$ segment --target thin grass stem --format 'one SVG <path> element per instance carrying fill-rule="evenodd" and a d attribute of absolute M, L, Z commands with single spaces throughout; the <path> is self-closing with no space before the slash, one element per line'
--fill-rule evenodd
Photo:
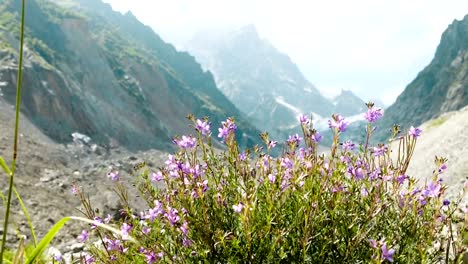
<path fill-rule="evenodd" d="M 8 195 L 5 214 L 3 232 L 2 243 L 0 253 L 0 264 L 4 263 L 3 262 L 3 255 L 5 250 L 6 244 L 6 239 L 8 228 L 8 224 L 10 212 L 11 200 L 14 187 L 14 179 L 16 168 L 17 155 L 18 145 L 19 123 L 19 115 L 21 99 L 21 87 L 22 75 L 23 53 L 24 36 L 25 6 L 25 0 L 22 0 L 21 22 L 20 37 L 20 44 L 19 59 L 17 81 L 17 90 L 15 120 L 15 125 L 13 155 L 12 163 L 11 168 L 11 175 L 9 179 L 9 184 Z"/>

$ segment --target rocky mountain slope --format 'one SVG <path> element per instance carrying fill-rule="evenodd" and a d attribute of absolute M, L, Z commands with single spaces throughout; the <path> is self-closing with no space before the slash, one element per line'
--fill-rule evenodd
<path fill-rule="evenodd" d="M 334 112 L 342 115 L 347 117 L 366 112 L 367 110 L 365 102 L 351 91 L 349 90 L 342 90 L 340 94 L 334 98 L 333 98 L 332 102 L 334 106 Z M 380 105 L 376 103 L 376 107 Z"/>
<path fill-rule="evenodd" d="M 213 31 L 200 32 L 187 44 L 187 48 L 201 63 L 204 67 L 212 72 L 221 91 L 262 130 L 266 130 L 277 136 L 283 136 L 291 130 L 297 129 L 299 115 L 313 113 L 314 119 L 318 120 L 329 117 L 333 112 L 342 111 L 349 115 L 359 114 L 363 105 L 355 95 L 348 91 L 343 94 L 333 102 L 323 96 L 316 87 L 305 78 L 297 66 L 287 55 L 280 52 L 267 40 L 261 39 L 254 25 L 248 25 L 238 30 L 213 32 Z M 353 100 L 346 99 L 351 93 Z"/>
<path fill-rule="evenodd" d="M 38 238 L 42 238 L 49 229 L 63 217 L 71 215 L 82 216 L 78 210 L 81 206 L 78 198 L 72 194 L 72 185 L 80 186 L 83 191 L 88 194 L 94 207 L 99 209 L 101 216 L 109 214 L 117 215 L 120 207 L 117 195 L 113 192 L 114 185 L 105 175 L 112 169 L 118 170 L 124 182 L 130 183 L 135 180 L 135 172 L 133 166 L 144 161 L 149 168 L 155 169 L 163 164 L 168 154 L 155 150 L 133 153 L 122 147 L 114 146 L 108 149 L 101 148 L 92 141 L 85 143 L 82 139 L 66 145 L 58 144 L 45 135 L 23 115 L 20 115 L 20 124 L 19 151 L 15 184 L 30 214 Z M 11 160 L 13 143 L 14 109 L 0 97 L 0 155 L 11 165 Z M 66 225 L 53 242 L 54 246 L 65 252 L 79 252 L 83 247 L 75 238 L 85 226 L 75 222 Z M 8 240 L 8 244 L 15 248 L 19 239 L 16 234 L 17 229 L 28 238 L 27 242 L 31 243 L 31 235 L 26 220 L 16 198 L 14 198 Z M 0 176 L 0 191 L 6 196 L 8 185 L 8 179 L 1 169 Z M 0 206 L 0 215 L 4 217 L 4 206 Z M 138 205 L 137 201 L 133 201 L 133 205 Z M 136 189 L 129 189 L 136 193 Z"/>
<path fill-rule="evenodd" d="M 441 176 L 444 182 L 448 187 L 449 197 L 456 198 L 463 189 L 464 183 L 468 181 L 468 133 L 465 132 L 468 130 L 468 106 L 456 111 L 446 113 L 435 119 L 427 121 L 420 126 L 423 132 L 417 143 L 413 157 L 408 170 L 408 174 L 415 177 L 421 181 L 430 180 L 432 176 L 432 172 L 435 168 L 434 161 L 434 156 L 444 157 L 448 159 L 447 164 L 447 171 Z M 468 193 L 464 195 L 463 203 L 468 204 Z"/>
<path fill-rule="evenodd" d="M 440 43 L 436 51 L 434 58 L 428 66 L 418 74 L 418 76 L 408 85 L 404 91 L 397 99 L 395 103 L 388 108 L 382 121 L 383 125 L 387 130 L 392 124 L 397 123 L 406 128 L 411 125 L 417 126 L 426 121 L 437 117 L 446 112 L 460 109 L 468 104 L 468 14 L 461 21 L 455 20 L 446 30 L 442 35 Z M 381 139 L 389 135 L 380 134 Z"/>
<path fill-rule="evenodd" d="M 258 134 L 235 107 L 217 88 L 211 74 L 202 70 L 199 64 L 188 53 L 176 51 L 173 46 L 165 42 L 148 27 L 139 22 L 131 13 L 124 15 L 113 11 L 109 5 L 97 0 L 29 0 L 26 6 L 26 53 L 24 77 L 23 112 L 42 132 L 58 142 L 70 142 L 72 132 L 78 132 L 88 135 L 98 144 L 105 145 L 115 142 L 131 150 L 155 149 L 171 149 L 171 136 L 188 132 L 186 114 L 192 113 L 198 117 L 209 116 L 216 126 L 228 116 L 235 116 L 241 133 L 240 140 L 244 145 L 252 145 Z M 3 0 L 0 5 L 0 92 L 6 101 L 12 103 L 15 96 L 18 36 L 19 26 L 18 17 L 21 1 Z"/>

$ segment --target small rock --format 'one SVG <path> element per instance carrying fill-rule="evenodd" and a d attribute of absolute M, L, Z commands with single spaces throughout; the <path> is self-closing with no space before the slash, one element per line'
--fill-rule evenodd
<path fill-rule="evenodd" d="M 69 251 L 73 252 L 74 253 L 78 253 L 82 251 L 83 251 L 84 247 L 85 247 L 84 243 L 76 243 L 69 246 Z"/>

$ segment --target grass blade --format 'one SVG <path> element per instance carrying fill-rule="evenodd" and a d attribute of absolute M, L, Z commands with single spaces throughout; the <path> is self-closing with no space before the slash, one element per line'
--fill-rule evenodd
<path fill-rule="evenodd" d="M 19 115 L 21 102 L 22 78 L 23 59 L 24 37 L 25 13 L 25 0 L 22 0 L 21 18 L 20 37 L 20 46 L 17 81 L 16 101 L 15 124 L 14 140 L 13 153 L 12 163 L 11 167 L 9 183 L 8 195 L 4 220 L 3 229 L 2 242 L 0 250 L 0 264 L 4 263 L 3 262 L 3 256 L 5 249 L 6 243 L 6 239 L 8 231 L 9 217 L 10 213 L 11 199 L 14 186 L 14 178 L 16 167 L 18 146 L 19 124 Z M 4 170 L 8 172 L 6 164 L 2 158 L 2 166 Z"/>
<path fill-rule="evenodd" d="M 12 174 L 12 173 L 10 169 L 6 164 L 6 163 L 2 157 L 0 155 L 0 165 L 8 175 L 9 176 L 13 175 Z"/>
<path fill-rule="evenodd" d="M 24 244 L 24 240 L 22 238 L 21 240 L 13 260 L 13 264 L 21 264 L 23 260 L 25 248 Z"/>
<path fill-rule="evenodd" d="M 55 236 L 61 229 L 65 224 L 67 222 L 72 219 L 69 217 L 64 217 L 52 227 L 42 240 L 39 243 L 35 248 L 25 263 L 30 264 L 34 262 L 37 258 L 41 256 L 44 251 L 53 239 Z"/>
<path fill-rule="evenodd" d="M 33 240 L 34 246 L 38 245 L 37 244 L 37 241 L 33 225 L 29 214 L 27 209 L 24 204 L 20 196 L 15 187 L 13 189 L 18 200 L 28 223 L 30 229 Z"/>

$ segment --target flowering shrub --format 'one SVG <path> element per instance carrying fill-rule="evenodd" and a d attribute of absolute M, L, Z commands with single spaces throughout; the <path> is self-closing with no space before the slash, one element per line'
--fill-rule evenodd
<path fill-rule="evenodd" d="M 404 135 L 399 134 L 398 127 L 394 128 L 393 140 L 398 148 L 398 157 L 391 159 L 391 145 L 368 146 L 374 123 L 383 115 L 369 103 L 365 117 L 368 121 L 367 143 L 359 145 L 350 141 L 340 142 L 340 134 L 345 131 L 348 123 L 344 117 L 335 114 L 328 123 L 334 134 L 330 154 L 319 154 L 316 149 L 322 137 L 313 127 L 312 121 L 306 116 L 300 117 L 303 136 L 293 135 L 285 142 L 282 155 L 278 157 L 271 155 L 278 142 L 270 139 L 267 133 L 260 135 L 265 145 L 241 151 L 235 141 L 236 124 L 232 118 L 222 122 L 218 136 L 226 146 L 225 152 L 214 151 L 210 122 L 190 117 L 196 134 L 173 139 L 180 151 L 168 157 L 164 167 L 156 171 L 147 170 L 142 173 L 137 185 L 148 208 L 140 213 L 129 206 L 128 196 L 116 171 L 110 172 L 108 176 L 117 182 L 118 190 L 124 206 L 120 220 L 104 219 L 96 215 L 81 192 L 88 217 L 98 224 L 109 221 L 121 231 L 118 235 L 94 225 L 79 235 L 78 239 L 90 241 L 93 233 L 99 240 L 101 245 L 90 245 L 90 253 L 83 257 L 83 263 L 103 262 L 122 263 L 200 263 L 381 263 L 386 262 L 409 263 L 427 263 L 445 260 L 456 261 L 466 249 L 456 238 L 456 232 L 466 232 L 466 226 L 453 227 L 460 219 L 457 202 L 444 199 L 444 188 L 439 176 L 446 170 L 445 159 L 438 157 L 432 180 L 425 185 L 419 184 L 406 173 L 416 142 L 422 131 L 414 127 Z"/>

